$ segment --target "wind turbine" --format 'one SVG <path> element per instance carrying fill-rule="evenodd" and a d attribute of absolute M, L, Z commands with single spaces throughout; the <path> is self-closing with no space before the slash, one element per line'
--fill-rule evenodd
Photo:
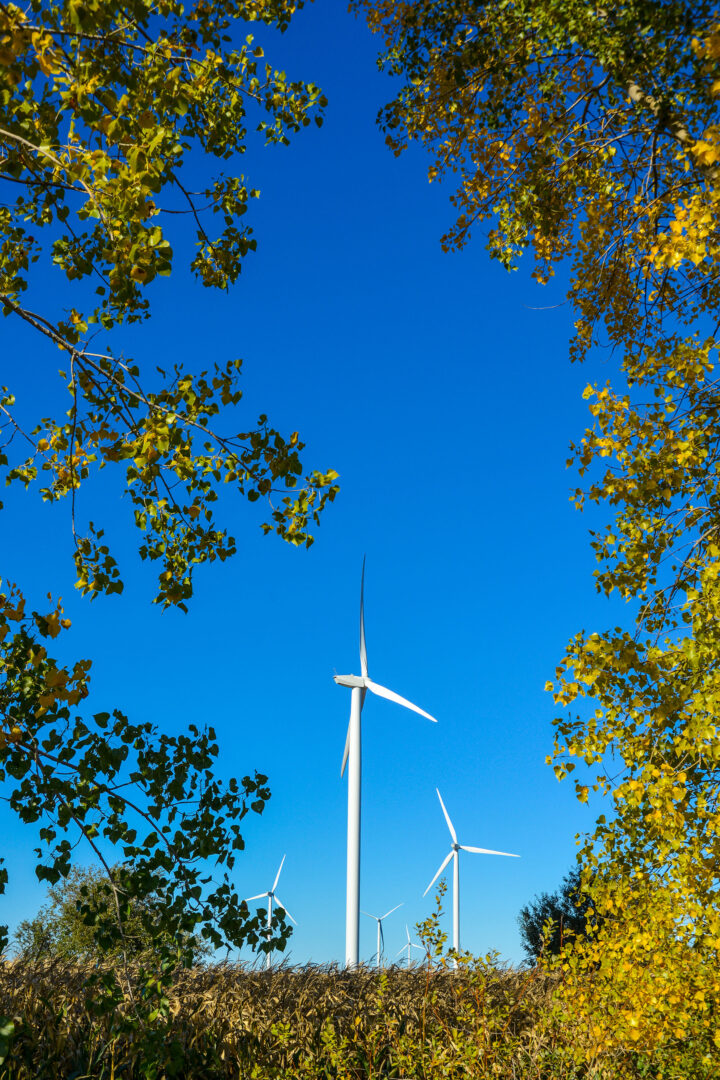
<path fill-rule="evenodd" d="M 451 835 L 451 850 L 445 858 L 423 894 L 424 897 L 445 869 L 450 861 L 454 858 L 453 875 L 453 949 L 456 954 L 460 952 L 459 920 L 459 850 L 480 854 L 497 855 L 512 857 L 521 857 L 515 854 L 458 844 L 457 835 L 438 789 L 436 788 L 441 807 Z M 457 968 L 457 959 L 454 964 Z"/>
<path fill-rule="evenodd" d="M 384 944 L 384 934 L 382 928 L 382 921 L 404 904 L 401 903 L 380 917 L 375 916 L 370 913 L 363 911 L 362 913 L 371 918 L 375 919 L 377 923 L 377 941 L 376 964 L 377 968 L 381 966 L 381 955 Z"/>
<path fill-rule="evenodd" d="M 348 764 L 347 876 L 346 897 L 346 968 L 357 967 L 359 955 L 359 913 L 361 790 L 361 713 L 367 689 L 374 694 L 399 704 L 437 723 L 431 715 L 392 691 L 372 681 L 368 676 L 368 669 L 364 622 L 364 581 L 365 559 L 363 559 L 361 583 L 359 645 L 361 675 L 334 675 L 335 684 L 351 688 L 351 710 L 341 771 L 341 778 Z"/>
<path fill-rule="evenodd" d="M 408 924 L 406 924 L 406 928 L 407 944 L 401 947 L 395 957 L 399 956 L 407 947 L 407 967 L 411 967 L 411 949 L 416 948 L 423 952 L 423 946 L 411 942 Z"/>
<path fill-rule="evenodd" d="M 272 932 L 272 918 L 273 900 L 276 900 L 276 906 L 285 911 L 285 913 L 296 926 L 296 921 L 291 915 L 285 906 L 275 892 L 286 856 L 284 854 L 271 889 L 258 895 L 246 898 L 246 902 L 267 897 L 267 909 L 266 932 L 267 938 L 270 939 Z M 266 969 L 271 968 L 271 955 L 268 951 L 266 959 Z"/>

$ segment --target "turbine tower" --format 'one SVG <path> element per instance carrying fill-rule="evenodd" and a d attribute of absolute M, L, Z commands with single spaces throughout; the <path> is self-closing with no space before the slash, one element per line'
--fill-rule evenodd
<path fill-rule="evenodd" d="M 515 854 L 458 844 L 457 835 L 438 789 L 436 788 L 441 807 L 451 835 L 451 850 L 445 858 L 429 884 L 423 893 L 424 897 L 452 859 L 454 860 L 453 871 L 453 949 L 457 955 L 460 950 L 460 918 L 459 895 L 459 850 L 480 854 L 497 855 L 509 857 L 521 857 Z M 457 958 L 454 962 L 454 966 L 457 967 Z"/>
<path fill-rule="evenodd" d="M 399 704 L 437 723 L 431 715 L 392 691 L 372 681 L 368 676 L 368 669 L 364 622 L 364 581 L 365 559 L 363 559 L 361 582 L 359 644 L 361 675 L 334 675 L 335 684 L 351 688 L 351 710 L 341 771 L 342 776 L 348 764 L 347 874 L 346 909 L 346 968 L 355 968 L 359 959 L 359 914 L 361 791 L 361 713 L 367 689 L 374 694 Z"/>
<path fill-rule="evenodd" d="M 384 946 L 384 933 L 382 929 L 382 921 L 404 904 L 401 903 L 380 917 L 375 916 L 370 913 L 363 911 L 362 913 L 371 918 L 375 919 L 377 923 L 377 940 L 376 963 L 376 967 L 381 967 L 381 957 Z"/>
<path fill-rule="evenodd" d="M 269 941 L 272 935 L 272 922 L 273 900 L 275 900 L 277 908 L 284 910 L 286 915 L 297 926 L 296 920 L 291 915 L 285 906 L 275 892 L 286 856 L 284 854 L 271 889 L 255 896 L 247 898 L 245 902 L 260 899 L 267 897 L 267 908 L 266 935 Z M 266 969 L 271 968 L 271 953 L 268 951 L 266 958 Z"/>

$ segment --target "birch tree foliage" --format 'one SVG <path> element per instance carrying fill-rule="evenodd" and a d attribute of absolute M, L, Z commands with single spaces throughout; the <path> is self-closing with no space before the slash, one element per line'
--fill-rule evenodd
<path fill-rule="evenodd" d="M 177 363 L 153 356 L 134 361 L 102 345 L 107 332 L 149 317 L 152 279 L 173 273 L 175 234 L 187 218 L 196 234 L 189 267 L 203 286 L 224 289 L 235 282 L 256 241 L 244 215 L 259 192 L 233 167 L 247 147 L 249 128 L 258 128 L 268 143 L 283 143 L 312 122 L 321 123 L 325 98 L 313 84 L 291 80 L 268 61 L 252 32 L 235 48 L 228 31 L 267 25 L 283 30 L 299 4 L 293 0 L 234 0 L 117 4 L 109 0 L 34 2 L 25 7 L 0 2 L 0 306 L 7 317 L 22 320 L 61 351 L 61 377 L 69 395 L 59 417 L 41 417 L 27 425 L 28 404 L 15 401 L 11 368 L 5 365 L 0 407 L 0 458 L 8 481 L 35 487 L 43 499 L 70 503 L 78 588 L 91 597 L 121 590 L 122 577 L 100 523 L 94 524 L 80 497 L 84 481 L 99 467 L 119 467 L 141 539 L 140 556 L 158 562 L 157 603 L 183 607 L 191 595 L 194 567 L 233 555 L 237 543 L 214 515 L 220 485 L 252 502 L 262 498 L 270 503 L 263 529 L 297 545 L 312 543 L 311 527 L 336 491 L 333 471 L 304 471 L 298 432 L 280 434 L 263 415 L 233 431 L 219 413 L 240 403 L 240 361 Z M 32 285 L 41 261 L 75 284 L 76 306 L 60 311 Z"/>
<path fill-rule="evenodd" d="M 720 238 L 720 9 L 708 2 L 627 0 L 610 6 L 560 1 L 418 0 L 411 5 L 359 0 L 354 5 L 384 39 L 383 65 L 402 85 L 379 119 L 395 154 L 416 140 L 431 153 L 429 180 L 450 183 L 455 216 L 442 242 L 447 250 L 464 246 L 476 232 L 485 232 L 489 253 L 510 268 L 528 251 L 538 280 L 547 283 L 561 260 L 571 272 L 567 300 L 576 317 L 570 355 L 580 361 L 597 345 L 610 346 L 623 365 L 617 385 L 588 385 L 589 425 L 570 458 L 582 478 L 572 497 L 579 508 L 591 502 L 608 508 L 608 527 L 592 534 L 598 591 L 627 600 L 626 626 L 576 635 L 548 688 L 567 711 L 557 719 L 553 766 L 561 779 L 582 763 L 593 771 L 575 782 L 578 799 L 586 801 L 592 789 L 604 793 L 610 805 L 581 851 L 586 883 L 603 918 L 597 938 L 570 946 L 565 955 L 565 991 L 574 1008 L 589 1013 L 577 1051 L 589 1057 L 612 1042 L 650 1048 L 685 1040 L 701 1027 L 712 1043 L 718 1001 L 720 820 L 720 630 L 720 390 L 716 376 Z"/>

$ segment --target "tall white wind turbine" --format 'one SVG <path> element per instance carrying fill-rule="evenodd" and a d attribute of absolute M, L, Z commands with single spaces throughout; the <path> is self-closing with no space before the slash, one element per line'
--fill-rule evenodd
<path fill-rule="evenodd" d="M 359 913 L 361 790 L 361 713 L 367 689 L 374 694 L 399 704 L 437 723 L 431 715 L 392 691 L 372 681 L 368 676 L 368 669 L 364 622 L 364 582 L 365 558 L 363 560 L 361 583 L 359 644 L 361 675 L 334 675 L 335 684 L 351 688 L 351 711 L 341 771 L 342 776 L 348 764 L 347 878 L 346 907 L 346 967 L 351 968 L 357 966 L 359 957 Z"/>
<path fill-rule="evenodd" d="M 276 893 L 277 886 L 281 872 L 286 857 L 284 854 L 282 859 L 271 890 L 246 898 L 246 902 L 267 897 L 267 909 L 266 932 L 268 941 L 272 935 L 272 923 L 273 901 L 276 901 L 276 907 L 285 911 L 285 913 L 296 926 L 296 921 L 291 915 Z M 268 951 L 266 958 L 266 967 L 268 970 L 271 966 L 271 955 Z"/>
<path fill-rule="evenodd" d="M 451 850 L 443 861 L 423 894 L 425 896 L 435 882 L 445 869 L 450 861 L 454 859 L 453 872 L 453 949 L 457 954 L 460 950 L 460 918 L 459 895 L 459 850 L 480 854 L 497 855 L 509 857 L 521 857 L 515 854 L 459 844 L 456 832 L 442 799 L 439 790 L 436 788 L 441 807 L 451 835 Z M 454 966 L 457 967 L 457 959 Z"/>
<path fill-rule="evenodd" d="M 406 945 L 402 946 L 396 955 L 397 958 L 407 948 L 407 967 L 410 968 L 412 962 L 411 951 L 414 948 L 424 951 L 422 946 L 411 941 L 408 924 L 406 924 L 406 931 L 407 941 Z"/>
<path fill-rule="evenodd" d="M 381 967 L 382 952 L 384 947 L 384 934 L 382 928 L 382 921 L 404 904 L 401 903 L 388 911 L 383 916 L 379 917 L 365 911 L 361 912 L 365 915 L 376 920 L 377 924 L 377 938 L 376 967 Z"/>

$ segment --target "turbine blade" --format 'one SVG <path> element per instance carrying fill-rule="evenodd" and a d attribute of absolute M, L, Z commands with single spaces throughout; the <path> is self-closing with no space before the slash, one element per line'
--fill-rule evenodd
<path fill-rule="evenodd" d="M 441 796 L 438 788 L 436 790 L 450 833 L 454 843 L 457 843 L 457 836 L 454 828 Z"/>
<path fill-rule="evenodd" d="M 386 918 L 396 910 L 403 906 L 403 903 L 397 905 L 392 909 L 384 914 L 381 918 L 382 921 Z"/>
<path fill-rule="evenodd" d="M 270 891 L 274 893 L 278 883 L 281 872 L 286 856 L 284 853 L 272 887 Z"/>
<path fill-rule="evenodd" d="M 409 709 L 425 717 L 433 722 L 438 722 L 435 718 L 428 713 L 393 691 L 380 685 L 365 677 L 365 684 L 368 689 L 375 694 Z"/>
<path fill-rule="evenodd" d="M 361 913 L 364 914 L 369 917 L 373 918 L 377 920 L 377 917 L 361 909 Z"/>
<path fill-rule="evenodd" d="M 275 897 L 276 901 L 276 909 L 282 909 L 290 920 L 292 922 L 297 925 L 296 921 L 285 906 L 280 900 L 279 897 Z"/>
<path fill-rule="evenodd" d="M 364 584 L 365 562 L 365 555 L 363 558 L 361 581 L 360 613 L 360 627 L 359 644 L 361 671 L 362 676 L 367 676 L 368 670 L 364 620 Z"/>
<path fill-rule="evenodd" d="M 344 772 L 346 767 L 349 755 L 350 743 L 350 725 L 349 723 L 347 732 L 345 745 L 341 769 L 341 779 L 344 775 Z"/>
<path fill-rule="evenodd" d="M 454 852 L 451 850 L 442 863 L 431 881 L 422 895 L 425 896 L 435 882 L 447 866 L 453 856 Z"/>
<path fill-rule="evenodd" d="M 245 902 L 248 903 L 251 901 L 259 899 L 268 897 L 268 893 L 264 891 L 264 893 L 253 896 L 245 899 Z"/>
<path fill-rule="evenodd" d="M 382 925 L 382 921 L 380 919 L 379 924 L 380 936 L 381 948 L 381 952 L 385 951 L 384 950 L 384 933 Z"/>
<path fill-rule="evenodd" d="M 407 945 L 404 945 L 395 955 L 395 959 L 403 953 L 407 947 Z"/>
<path fill-rule="evenodd" d="M 462 845 L 460 845 L 461 850 L 476 853 L 498 855 L 510 857 L 521 857 L 518 855 L 494 850 Z"/>

